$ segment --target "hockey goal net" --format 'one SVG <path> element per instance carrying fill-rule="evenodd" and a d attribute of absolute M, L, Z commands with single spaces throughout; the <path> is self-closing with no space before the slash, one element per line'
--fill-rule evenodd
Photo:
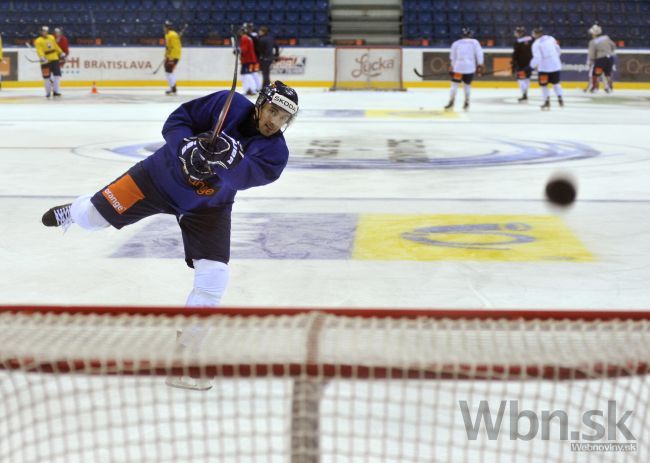
<path fill-rule="evenodd" d="M 404 90 L 402 72 L 402 47 L 376 46 L 337 46 L 335 49 L 334 82 L 331 90 Z"/>
<path fill-rule="evenodd" d="M 455 312 L 351 310 L 164 309 L 20 307 L 0 309 L 0 462 L 312 462 L 491 462 L 650 461 L 650 369 L 650 317 L 649 313 Z M 164 379 L 183 375 L 209 380 L 210 390 L 200 391 L 168 387 Z M 198 342 L 181 351 L 176 344 L 176 330 L 191 333 Z"/>

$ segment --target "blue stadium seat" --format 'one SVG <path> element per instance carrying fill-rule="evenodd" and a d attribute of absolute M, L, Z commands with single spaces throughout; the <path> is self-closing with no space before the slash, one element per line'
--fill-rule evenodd
<path fill-rule="evenodd" d="M 225 12 L 225 20 L 230 23 L 234 23 L 238 24 L 242 22 L 242 16 L 239 10 L 229 10 Z"/>
<path fill-rule="evenodd" d="M 327 11 L 317 11 L 315 15 L 315 22 L 321 24 L 328 24 L 329 22 L 329 15 Z"/>
<path fill-rule="evenodd" d="M 418 16 L 416 11 L 407 11 L 409 12 L 404 12 L 402 19 L 403 23 L 413 23 L 417 22 L 417 20 Z"/>
<path fill-rule="evenodd" d="M 314 29 L 312 24 L 300 24 L 298 28 L 298 36 L 301 37 L 306 38 L 310 38 L 314 36 Z"/>
<path fill-rule="evenodd" d="M 325 39 L 329 36 L 329 30 L 327 25 L 325 24 L 315 24 L 314 27 L 315 36 L 318 37 Z"/>
<path fill-rule="evenodd" d="M 462 22 L 462 18 L 461 14 L 456 12 L 453 12 L 448 15 L 450 25 L 451 24 L 459 24 Z"/>
<path fill-rule="evenodd" d="M 253 16 L 252 16 L 254 24 L 257 26 L 261 26 L 261 25 L 269 23 L 269 22 L 271 18 L 271 14 L 270 10 L 266 9 L 259 9 L 255 11 Z"/>
<path fill-rule="evenodd" d="M 297 25 L 293 24 L 284 24 L 282 28 L 282 30 L 283 34 L 287 37 L 297 37 L 298 33 Z"/>
<path fill-rule="evenodd" d="M 314 17 L 314 13 L 311 11 L 301 11 L 299 14 L 299 19 L 301 23 L 313 23 L 315 19 Z"/>
<path fill-rule="evenodd" d="M 429 24 L 433 22 L 433 17 L 431 12 L 421 12 L 418 14 L 418 18 L 417 22 L 421 24 Z"/>
<path fill-rule="evenodd" d="M 462 16 L 464 24 L 477 23 L 478 21 L 478 14 L 473 12 L 464 12 Z"/>
<path fill-rule="evenodd" d="M 435 12 L 433 18 L 433 23 L 436 24 L 447 24 L 447 14 L 443 12 Z"/>
<path fill-rule="evenodd" d="M 426 3 L 432 6 L 433 10 L 439 12 L 446 12 L 448 8 L 447 9 L 447 5 L 446 1 L 442 0 L 437 0 L 433 2 L 427 2 L 426 0 L 422 0 L 422 3 Z M 433 3 L 433 5 L 430 4 Z"/>

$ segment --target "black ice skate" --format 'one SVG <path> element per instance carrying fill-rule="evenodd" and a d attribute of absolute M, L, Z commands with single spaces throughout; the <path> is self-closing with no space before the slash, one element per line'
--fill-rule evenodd
<path fill-rule="evenodd" d="M 527 93 L 523 93 L 523 94 L 518 100 L 519 103 L 523 103 L 528 102 L 528 100 Z"/>
<path fill-rule="evenodd" d="M 446 110 L 453 110 L 454 105 L 454 101 L 455 100 L 451 99 L 448 104 L 443 108 Z"/>
<path fill-rule="evenodd" d="M 44 226 L 51 227 L 62 227 L 65 232 L 72 223 L 73 223 L 71 215 L 71 203 L 69 203 L 64 205 L 56 206 L 48 210 L 42 217 L 42 222 Z"/>
<path fill-rule="evenodd" d="M 469 105 L 469 100 L 465 100 L 463 105 L 463 109 L 464 111 L 468 111 L 469 109 L 470 103 Z"/>
<path fill-rule="evenodd" d="M 550 110 L 551 106 L 550 105 L 550 98 L 547 98 L 544 103 L 541 107 L 541 110 Z"/>
<path fill-rule="evenodd" d="M 558 96 L 558 103 L 560 107 L 564 107 L 564 105 L 563 98 L 560 96 Z"/>
<path fill-rule="evenodd" d="M 53 97 L 61 97 L 62 95 L 62 94 L 55 91 L 53 93 Z"/>
<path fill-rule="evenodd" d="M 175 85 L 170 88 L 170 89 L 165 92 L 166 95 L 176 95 L 177 93 L 176 85 Z"/>

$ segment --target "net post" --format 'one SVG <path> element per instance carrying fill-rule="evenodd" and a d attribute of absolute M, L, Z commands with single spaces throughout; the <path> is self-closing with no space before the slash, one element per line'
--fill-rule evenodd
<path fill-rule="evenodd" d="M 318 365 L 318 346 L 321 332 L 325 319 L 325 313 L 314 311 L 309 314 L 306 342 L 306 357 L 299 376 L 293 382 L 291 413 L 291 463 L 320 463 L 320 403 L 325 382 L 318 370 L 310 372 L 310 365 Z"/>

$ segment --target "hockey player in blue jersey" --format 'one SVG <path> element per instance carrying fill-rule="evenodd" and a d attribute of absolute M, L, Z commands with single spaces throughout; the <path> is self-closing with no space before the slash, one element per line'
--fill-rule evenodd
<path fill-rule="evenodd" d="M 223 91 L 187 102 L 174 111 L 165 122 L 162 133 L 166 143 L 152 155 L 135 165 L 113 182 L 93 195 L 81 196 L 71 203 L 51 208 L 43 216 L 42 221 L 45 226 L 60 226 L 66 229 L 74 222 L 86 230 L 97 230 L 111 226 L 118 229 L 158 213 L 174 214 L 181 229 L 187 265 L 194 268 L 194 286 L 186 301 L 186 306 L 218 306 L 229 280 L 231 209 L 237 191 L 270 183 L 279 178 L 288 161 L 289 152 L 282 131 L 289 125 L 298 112 L 298 95 L 294 89 L 278 81 L 264 87 L 254 104 L 236 92 L 221 132 L 212 145 L 209 133 L 216 124 L 229 92 Z"/>

